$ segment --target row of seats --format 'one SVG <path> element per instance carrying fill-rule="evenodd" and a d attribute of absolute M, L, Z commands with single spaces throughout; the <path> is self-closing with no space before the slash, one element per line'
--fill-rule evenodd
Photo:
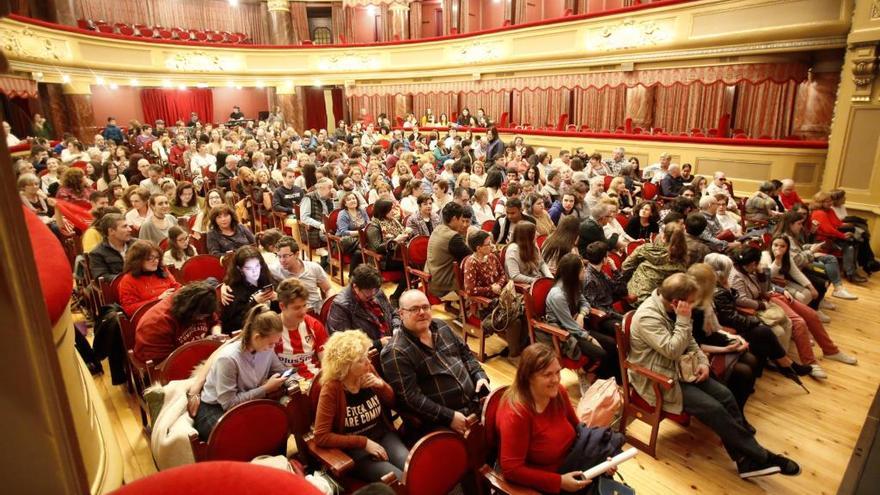
<path fill-rule="evenodd" d="M 251 44 L 251 41 L 245 33 L 232 33 L 224 31 L 172 28 L 168 28 L 160 26 L 148 26 L 143 24 L 111 23 L 101 20 L 77 19 L 77 25 L 82 29 L 104 33 L 110 33 L 136 37 L 170 40 L 191 41 L 213 43 Z"/>

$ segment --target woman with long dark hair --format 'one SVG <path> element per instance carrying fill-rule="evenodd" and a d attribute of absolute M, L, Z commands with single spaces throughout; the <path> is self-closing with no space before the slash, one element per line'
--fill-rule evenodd
<path fill-rule="evenodd" d="M 500 137 L 496 127 L 492 126 L 487 131 L 488 145 L 486 155 L 486 163 L 494 163 L 494 160 L 504 155 L 504 144 Z"/>
<path fill-rule="evenodd" d="M 559 260 L 567 254 L 572 253 L 578 254 L 577 248 L 579 236 L 580 220 L 577 216 L 566 216 L 561 219 L 556 229 L 545 241 L 541 249 L 541 255 L 550 268 L 551 272 L 556 273 Z"/>
<path fill-rule="evenodd" d="M 403 264 L 399 259 L 395 259 L 395 254 L 401 245 L 406 242 L 412 232 L 410 228 L 406 228 L 394 217 L 393 212 L 397 206 L 389 200 L 380 199 L 374 204 L 373 217 L 366 227 L 367 242 L 369 249 L 382 255 L 384 264 L 383 271 L 395 271 L 400 272 L 400 280 L 396 289 L 390 298 L 394 303 L 406 289 L 406 282 L 403 273 Z"/>
<path fill-rule="evenodd" d="M 513 281 L 519 283 L 530 284 L 540 277 L 552 278 L 553 274 L 541 255 L 536 243 L 536 225 L 527 221 L 521 221 L 514 226 L 512 241 L 506 248 L 505 265 L 508 275 Z"/>
<path fill-rule="evenodd" d="M 155 243 L 140 239 L 130 246 L 126 252 L 122 278 L 119 284 L 118 291 L 120 304 L 127 315 L 131 316 L 144 304 L 158 298 L 162 299 L 172 294 L 180 285 L 171 274 L 163 269 L 161 249 Z"/>
<path fill-rule="evenodd" d="M 260 251 L 254 246 L 245 246 L 236 250 L 229 265 L 223 283 L 231 289 L 233 298 L 232 302 L 222 308 L 220 318 L 223 332 L 229 334 L 241 328 L 244 315 L 252 305 L 268 303 L 276 298 L 269 270 Z"/>
<path fill-rule="evenodd" d="M 583 294 L 583 281 L 585 273 L 582 258 L 577 254 L 565 254 L 559 261 L 555 284 L 548 294 L 546 302 L 547 312 L 546 316 L 549 323 L 556 325 L 569 332 L 569 338 L 562 347 L 569 358 L 576 359 L 579 353 L 590 358 L 590 370 L 601 378 L 616 377 L 619 381 L 620 375 L 615 338 L 598 332 L 590 332 L 584 328 L 590 309 L 589 305 Z M 570 345 L 576 343 L 577 349 Z M 583 380 L 580 384 L 588 386 Z"/>

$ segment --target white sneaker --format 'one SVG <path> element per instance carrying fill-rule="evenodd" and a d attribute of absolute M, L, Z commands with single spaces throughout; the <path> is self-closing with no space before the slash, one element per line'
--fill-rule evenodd
<path fill-rule="evenodd" d="M 820 365 L 816 364 L 812 364 L 811 369 L 810 376 L 817 379 L 827 379 L 828 377 L 827 373 L 822 369 Z"/>
<path fill-rule="evenodd" d="M 827 299 L 824 299 L 820 302 L 819 307 L 820 309 L 835 310 L 838 308 L 836 305 Z"/>
<path fill-rule="evenodd" d="M 858 297 L 848 292 L 846 288 L 841 287 L 835 289 L 832 293 L 833 296 L 841 299 L 850 300 L 857 300 Z"/>
<path fill-rule="evenodd" d="M 831 318 L 823 312 L 821 310 L 817 310 L 816 312 L 819 318 L 822 323 L 829 323 L 831 322 Z"/>
<path fill-rule="evenodd" d="M 834 354 L 828 354 L 824 355 L 824 358 L 833 360 L 841 362 L 845 364 L 851 365 L 855 365 L 858 361 L 856 357 L 846 354 L 842 352 L 839 352 Z"/>

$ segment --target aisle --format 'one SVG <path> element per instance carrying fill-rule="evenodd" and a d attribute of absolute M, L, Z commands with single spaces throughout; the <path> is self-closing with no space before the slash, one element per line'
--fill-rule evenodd
<path fill-rule="evenodd" d="M 771 476 L 749 481 L 739 480 L 733 461 L 729 460 L 717 437 L 707 428 L 695 421 L 686 429 L 667 421 L 662 424 L 658 444 L 658 460 L 642 453 L 621 468 L 621 473 L 640 495 L 699 494 L 734 494 L 815 495 L 836 493 L 869 408 L 880 383 L 880 345 L 876 323 L 880 312 L 880 281 L 876 280 L 862 287 L 851 286 L 851 291 L 861 298 L 857 301 L 833 300 L 840 309 L 827 312 L 833 321 L 828 326 L 829 333 L 841 349 L 858 357 L 859 366 L 850 366 L 819 358 L 830 378 L 823 383 L 806 377 L 805 383 L 812 393 L 808 395 L 791 382 L 774 373 L 767 373 L 758 381 L 757 390 L 748 403 L 747 416 L 758 431 L 758 440 L 769 449 L 790 456 L 801 464 L 802 474 L 796 477 Z M 109 374 L 95 379 L 112 421 L 124 458 L 124 480 L 128 482 L 155 472 L 146 438 L 142 433 L 134 402 L 130 400 L 124 387 L 111 386 Z M 484 364 L 493 386 L 510 384 L 516 369 L 504 358 L 496 358 Z M 574 401 L 580 395 L 575 374 L 564 370 L 563 381 Z M 498 350 L 498 342 L 489 341 L 487 352 L 492 353 Z M 647 434 L 647 429 L 636 423 L 635 432 Z M 452 315 L 435 311 L 435 317 L 447 319 Z"/>

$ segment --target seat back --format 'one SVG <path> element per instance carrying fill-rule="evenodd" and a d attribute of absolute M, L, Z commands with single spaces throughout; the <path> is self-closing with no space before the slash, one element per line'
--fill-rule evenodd
<path fill-rule="evenodd" d="M 120 317 L 120 326 L 122 333 L 123 343 L 126 350 L 133 350 L 135 343 L 135 333 L 138 324 L 146 312 L 160 301 L 159 299 L 155 299 L 146 303 L 145 303 L 131 315 L 124 318 Z"/>
<path fill-rule="evenodd" d="M 632 322 L 635 311 L 629 311 L 624 316 L 621 324 L 617 326 L 615 335 L 619 362 L 621 369 L 621 374 L 624 399 L 625 403 L 628 403 L 630 399 L 629 392 L 630 391 L 629 380 L 627 371 L 630 366 L 628 359 L 628 355 L 630 347 L 630 341 Z"/>
<path fill-rule="evenodd" d="M 323 303 L 321 307 L 320 314 L 320 320 L 326 324 L 329 313 L 333 303 L 337 294 L 333 294 L 326 299 Z"/>
<path fill-rule="evenodd" d="M 342 209 L 335 209 L 328 215 L 324 219 L 325 232 L 329 234 L 335 235 L 336 233 L 338 221 L 338 217 Z"/>
<path fill-rule="evenodd" d="M 416 268 L 419 267 L 423 267 L 427 260 L 427 256 L 429 236 L 420 236 L 422 235 L 413 237 L 408 243 L 406 251 L 407 261 L 407 266 Z"/>
<path fill-rule="evenodd" d="M 658 189 L 656 185 L 651 182 L 645 182 L 643 188 L 642 194 L 644 200 L 650 200 L 654 198 L 658 193 Z"/>
<path fill-rule="evenodd" d="M 423 495 L 444 495 L 450 492 L 468 472 L 468 457 L 467 446 L 463 438 L 458 434 L 451 431 L 438 431 L 429 434 L 417 442 L 410 452 L 404 470 L 403 481 L 408 493 Z"/>
<path fill-rule="evenodd" d="M 626 252 L 628 256 L 640 246 L 644 245 L 647 241 L 644 239 L 637 239 L 627 244 Z"/>
<path fill-rule="evenodd" d="M 492 391 L 484 403 L 482 413 L 481 422 L 484 427 L 484 436 L 487 453 L 486 464 L 493 465 L 497 457 L 498 439 L 498 435 L 496 421 L 497 413 L 501 399 L 509 386 L 505 385 Z"/>
<path fill-rule="evenodd" d="M 190 282 L 202 280 L 212 277 L 216 278 L 218 281 L 222 281 L 226 274 L 226 270 L 221 263 L 220 259 L 215 256 L 208 254 L 201 254 L 188 259 L 181 268 L 181 283 L 186 284 Z"/>
<path fill-rule="evenodd" d="M 203 339 L 201 340 L 189 342 L 174 350 L 165 360 L 162 364 L 159 376 L 159 382 L 164 385 L 172 381 L 185 379 L 189 377 L 197 366 L 204 361 L 216 350 L 222 345 L 221 341 L 213 339 Z"/>
<path fill-rule="evenodd" d="M 289 431 L 286 410 L 275 400 L 261 399 L 241 403 L 228 410 L 217 423 L 208 440 L 205 461 L 226 460 L 248 462 L 260 455 L 273 455 L 285 453 Z"/>
<path fill-rule="evenodd" d="M 495 220 L 487 220 L 483 222 L 481 226 L 481 230 L 491 233 L 493 229 L 495 224 Z"/>

